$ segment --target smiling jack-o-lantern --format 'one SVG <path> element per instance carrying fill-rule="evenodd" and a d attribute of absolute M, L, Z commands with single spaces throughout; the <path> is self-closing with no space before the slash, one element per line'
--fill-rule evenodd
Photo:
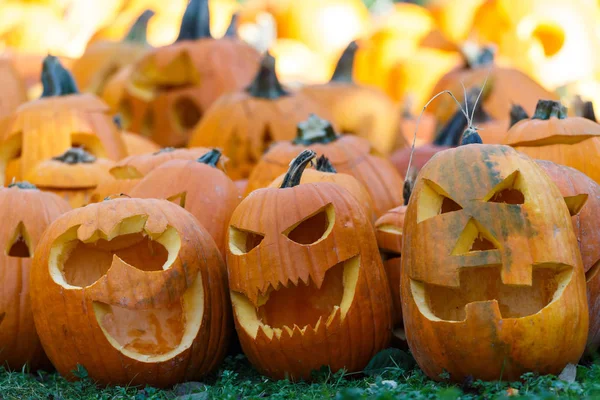
<path fill-rule="evenodd" d="M 438 153 L 421 169 L 410 200 L 404 222 L 401 281 L 402 308 L 409 346 L 420 367 L 434 380 L 446 369 L 453 381 L 460 381 L 470 375 L 483 380 L 518 379 L 524 372 L 558 373 L 569 363 L 577 363 L 584 350 L 588 331 L 588 311 L 582 262 L 568 209 L 558 189 L 533 160 L 507 146 L 471 144 Z"/>
<path fill-rule="evenodd" d="M 71 372 L 80 364 L 86 368 L 91 378 L 103 384 L 149 384 L 162 387 L 186 380 L 198 378 L 217 367 L 224 356 L 231 328 L 226 271 L 222 258 L 210 234 L 184 209 L 166 200 L 117 198 L 74 210 L 57 219 L 46 231 L 35 254 L 32 272 L 32 304 L 36 328 L 48 357 L 63 376 L 73 378 Z"/>
<path fill-rule="evenodd" d="M 26 362 L 33 369 L 48 363 L 46 359 L 35 328 L 31 309 L 29 276 L 31 267 L 31 258 L 37 249 L 38 243 L 44 231 L 53 220 L 71 208 L 66 201 L 51 193 L 41 192 L 34 186 L 25 182 L 19 182 L 0 189 L 0 213 L 3 223 L 3 228 L 0 232 L 0 242 L 4 250 L 0 256 L 0 280 L 2 284 L 2 293 L 0 300 L 0 363 L 14 370 L 20 370 Z"/>
<path fill-rule="evenodd" d="M 361 206 L 347 190 L 335 184 L 326 182 L 300 184 L 302 172 L 315 153 L 309 150 L 294 160 L 280 188 L 259 189 L 246 197 L 233 213 L 229 226 L 227 264 L 236 327 L 244 353 L 261 372 L 273 378 L 308 379 L 312 370 L 328 365 L 333 372 L 343 368 L 357 372 L 365 367 L 372 356 L 388 344 L 391 330 L 391 301 L 388 284 L 378 251 L 373 229 Z"/>

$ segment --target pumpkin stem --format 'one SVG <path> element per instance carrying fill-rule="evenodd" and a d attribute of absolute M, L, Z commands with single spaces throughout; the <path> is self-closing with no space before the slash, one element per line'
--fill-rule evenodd
<path fill-rule="evenodd" d="M 403 186 L 403 203 L 406 207 L 408 205 L 410 198 L 412 194 L 418 173 L 418 169 L 414 167 L 411 167 L 406 176 Z"/>
<path fill-rule="evenodd" d="M 560 119 L 565 119 L 567 116 L 567 108 L 559 102 L 552 100 L 539 100 L 536 106 L 535 113 L 531 119 L 548 120 L 553 117 Z"/>
<path fill-rule="evenodd" d="M 113 122 L 117 127 L 119 130 L 123 130 L 122 118 L 120 114 L 117 114 L 113 116 Z"/>
<path fill-rule="evenodd" d="M 591 101 L 587 101 L 585 102 L 584 102 L 581 115 L 582 117 L 592 121 L 597 122 L 594 109 L 593 104 Z"/>
<path fill-rule="evenodd" d="M 41 98 L 70 95 L 80 93 L 73 77 L 70 72 L 63 67 L 57 57 L 48 54 L 43 61 L 41 77 L 43 87 L 43 91 Z"/>
<path fill-rule="evenodd" d="M 477 144 L 483 144 L 482 139 L 477 131 L 477 129 L 472 127 L 468 127 L 464 132 L 462 136 L 460 145 Z"/>
<path fill-rule="evenodd" d="M 472 110 L 472 123 L 483 123 L 491 120 L 492 119 L 490 115 L 484 110 L 483 105 L 483 101 L 479 101 L 475 106 L 474 110 Z M 476 99 L 476 95 L 474 95 L 474 96 L 471 100 L 471 96 L 469 96 L 469 103 L 473 102 L 473 105 Z"/>
<path fill-rule="evenodd" d="M 280 97 L 289 95 L 289 93 L 284 90 L 277 77 L 275 69 L 275 58 L 267 51 L 262 60 L 259 70 L 252 83 L 245 89 L 247 93 L 254 97 L 268 99 L 276 99 Z"/>
<path fill-rule="evenodd" d="M 525 110 L 521 105 L 517 104 L 512 104 L 510 112 L 510 127 L 514 126 L 514 125 L 520 121 L 525 119 L 529 119 L 529 116 Z"/>
<path fill-rule="evenodd" d="M 474 50 L 463 49 L 462 53 L 466 63 L 468 69 L 471 69 L 483 67 L 491 65 L 494 61 L 495 55 L 495 48 L 491 46 L 485 46 L 485 47 Z"/>
<path fill-rule="evenodd" d="M 310 149 L 306 149 L 290 162 L 288 171 L 287 171 L 280 188 L 289 188 L 297 186 L 300 184 L 301 178 L 304 171 L 307 166 L 316 156 L 316 152 Z"/>
<path fill-rule="evenodd" d="M 202 156 L 197 159 L 198 162 L 203 163 L 216 168 L 219 161 L 222 155 L 221 151 L 217 149 L 213 149 L 208 152 Z"/>
<path fill-rule="evenodd" d="M 182 19 L 179 35 L 175 42 L 179 42 L 187 40 L 195 40 L 203 38 L 212 38 L 210 31 L 210 14 L 208 0 L 190 0 L 187 6 Z"/>
<path fill-rule="evenodd" d="M 303 145 L 307 146 L 318 143 L 323 144 L 329 143 L 335 141 L 338 137 L 335 132 L 332 125 L 326 120 L 320 118 L 314 114 L 310 114 L 308 119 L 299 123 L 297 126 L 297 135 L 293 142 L 295 144 Z"/>
<path fill-rule="evenodd" d="M 323 155 L 322 155 L 317 159 L 316 164 L 316 170 L 321 172 L 332 173 L 337 173 L 336 169 L 335 168 L 331 163 L 329 159 Z"/>
<path fill-rule="evenodd" d="M 464 131 L 468 126 L 468 122 L 463 113 L 459 108 L 454 114 L 450 120 L 442 128 L 437 135 L 433 143 L 434 145 L 441 146 L 448 146 L 455 147 L 460 144 L 460 140 Z"/>
<path fill-rule="evenodd" d="M 224 35 L 226 37 L 237 37 L 238 21 L 239 18 L 238 13 L 234 13 L 231 18 L 229 25 Z"/>
<path fill-rule="evenodd" d="M 172 152 L 176 150 L 176 148 L 172 147 L 164 147 L 153 153 L 153 155 L 159 155 L 159 154 Z"/>
<path fill-rule="evenodd" d="M 14 182 L 8 185 L 8 188 L 16 187 L 20 189 L 27 190 L 38 190 L 37 186 L 26 181 L 22 181 L 18 182 Z"/>
<path fill-rule="evenodd" d="M 138 17 L 131 27 L 129 31 L 124 38 L 124 41 L 128 42 L 132 42 L 142 44 L 147 44 L 147 29 L 149 20 L 156 14 L 153 10 L 147 9 Z"/>
<path fill-rule="evenodd" d="M 330 82 L 353 83 L 353 66 L 355 58 L 356 52 L 358 48 L 356 41 L 352 41 L 346 48 L 343 52 L 338 61 Z"/>
<path fill-rule="evenodd" d="M 96 157 L 86 151 L 82 148 L 76 147 L 72 147 L 60 156 L 53 157 L 52 160 L 54 160 L 73 165 L 73 164 L 86 163 L 92 163 L 96 161 Z"/>

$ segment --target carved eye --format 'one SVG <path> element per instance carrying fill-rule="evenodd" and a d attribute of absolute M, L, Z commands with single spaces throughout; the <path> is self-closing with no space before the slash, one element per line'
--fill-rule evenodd
<path fill-rule="evenodd" d="M 329 204 L 316 212 L 290 227 L 282 233 L 294 242 L 303 245 L 308 245 L 313 244 L 327 237 L 332 230 L 335 220 L 335 212 L 333 206 Z"/>
<path fill-rule="evenodd" d="M 417 208 L 417 223 L 438 215 L 462 210 L 463 209 L 457 202 L 453 200 L 447 192 L 434 182 L 427 179 L 423 179 L 425 184 L 419 196 Z"/>
<path fill-rule="evenodd" d="M 4 253 L 10 257 L 26 258 L 30 258 L 31 254 L 30 247 L 28 241 L 28 234 L 22 222 L 20 222 L 16 229 L 12 239 L 8 243 L 8 245 Z"/>
<path fill-rule="evenodd" d="M 564 200 L 570 212 L 570 216 L 574 216 L 579 214 L 586 203 L 588 199 L 588 194 L 579 194 L 579 195 L 564 197 Z"/>
<path fill-rule="evenodd" d="M 202 117 L 202 113 L 200 109 L 194 101 L 190 98 L 185 96 L 180 96 L 175 102 L 173 106 L 173 110 L 175 117 L 175 119 L 180 129 L 184 131 L 194 128 L 197 123 L 199 122 Z"/>
<path fill-rule="evenodd" d="M 485 197 L 485 201 L 490 202 L 517 205 L 524 204 L 525 200 L 525 197 L 521 189 L 522 185 L 522 176 L 518 170 L 511 174 L 501 182 Z"/>
<path fill-rule="evenodd" d="M 255 248 L 260 245 L 260 244 L 264 238 L 263 234 L 246 230 L 241 229 L 231 226 L 229 228 L 229 247 L 232 254 L 239 255 L 246 254 Z"/>

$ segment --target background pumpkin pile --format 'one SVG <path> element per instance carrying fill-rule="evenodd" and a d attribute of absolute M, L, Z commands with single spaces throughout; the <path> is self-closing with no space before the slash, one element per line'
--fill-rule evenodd
<path fill-rule="evenodd" d="M 451 379 L 516 380 L 525 373 L 555 374 L 595 353 L 600 345 L 600 232 L 600 126 L 593 115 L 596 98 L 581 90 L 583 82 L 596 84 L 600 65 L 598 58 L 600 5 L 590 1 L 522 0 L 517 8 L 502 0 L 431 1 L 425 5 L 379 2 L 379 13 L 370 13 L 360 0 L 202 0 L 176 1 L 97 2 L 83 13 L 77 1 L 11 2 L 0 3 L 1 14 L 12 13 L 15 23 L 0 23 L 0 41 L 8 47 L 0 61 L 0 180 L 1 242 L 5 249 L 0 266 L 3 288 L 0 305 L 0 361 L 13 369 L 54 367 L 69 380 L 79 364 L 100 384 L 145 384 L 163 387 L 201 378 L 218 368 L 227 353 L 242 351 L 259 372 L 273 379 L 307 380 L 322 366 L 359 373 L 377 353 L 391 346 L 409 348 L 421 369 L 435 381 L 446 371 Z"/>

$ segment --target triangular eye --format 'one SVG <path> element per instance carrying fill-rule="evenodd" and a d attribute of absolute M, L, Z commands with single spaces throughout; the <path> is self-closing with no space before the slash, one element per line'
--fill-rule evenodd
<path fill-rule="evenodd" d="M 500 245 L 490 232 L 483 227 L 475 220 L 471 218 L 463 230 L 451 254 L 454 255 L 464 255 L 472 252 L 494 250 L 499 249 Z"/>
<path fill-rule="evenodd" d="M 30 248 L 28 242 L 28 234 L 22 222 L 20 222 L 17 227 L 14 233 L 12 238 L 9 242 L 5 252 L 5 254 L 11 257 L 27 258 L 31 257 Z"/>
<path fill-rule="evenodd" d="M 185 208 L 186 202 L 187 192 L 184 191 L 177 194 L 171 196 L 166 199 L 167 200 L 176 204 L 177 204 L 183 208 Z"/>
<path fill-rule="evenodd" d="M 335 220 L 335 212 L 333 206 L 329 204 L 316 212 L 300 221 L 284 231 L 283 234 L 296 243 L 303 245 L 309 245 L 317 242 L 327 237 L 333 227 Z"/>
<path fill-rule="evenodd" d="M 463 208 L 454 200 L 450 196 L 447 192 L 438 185 L 432 181 L 427 179 L 423 179 L 424 185 L 419 195 L 417 210 L 417 223 L 438 215 L 462 210 Z"/>
<path fill-rule="evenodd" d="M 588 199 L 588 194 L 579 194 L 579 195 L 564 197 L 564 200 L 569 210 L 571 216 L 574 216 L 580 213 L 581 209 L 583 208 L 586 203 Z"/>
<path fill-rule="evenodd" d="M 495 187 L 484 199 L 484 200 L 488 202 L 510 204 L 516 205 L 525 203 L 525 197 L 521 189 L 522 179 L 520 172 L 517 170 L 512 173 Z"/>
<path fill-rule="evenodd" d="M 229 248 L 231 252 L 236 255 L 240 255 L 245 254 L 258 247 L 264 238 L 263 234 L 246 230 L 241 229 L 231 226 L 229 228 Z"/>

